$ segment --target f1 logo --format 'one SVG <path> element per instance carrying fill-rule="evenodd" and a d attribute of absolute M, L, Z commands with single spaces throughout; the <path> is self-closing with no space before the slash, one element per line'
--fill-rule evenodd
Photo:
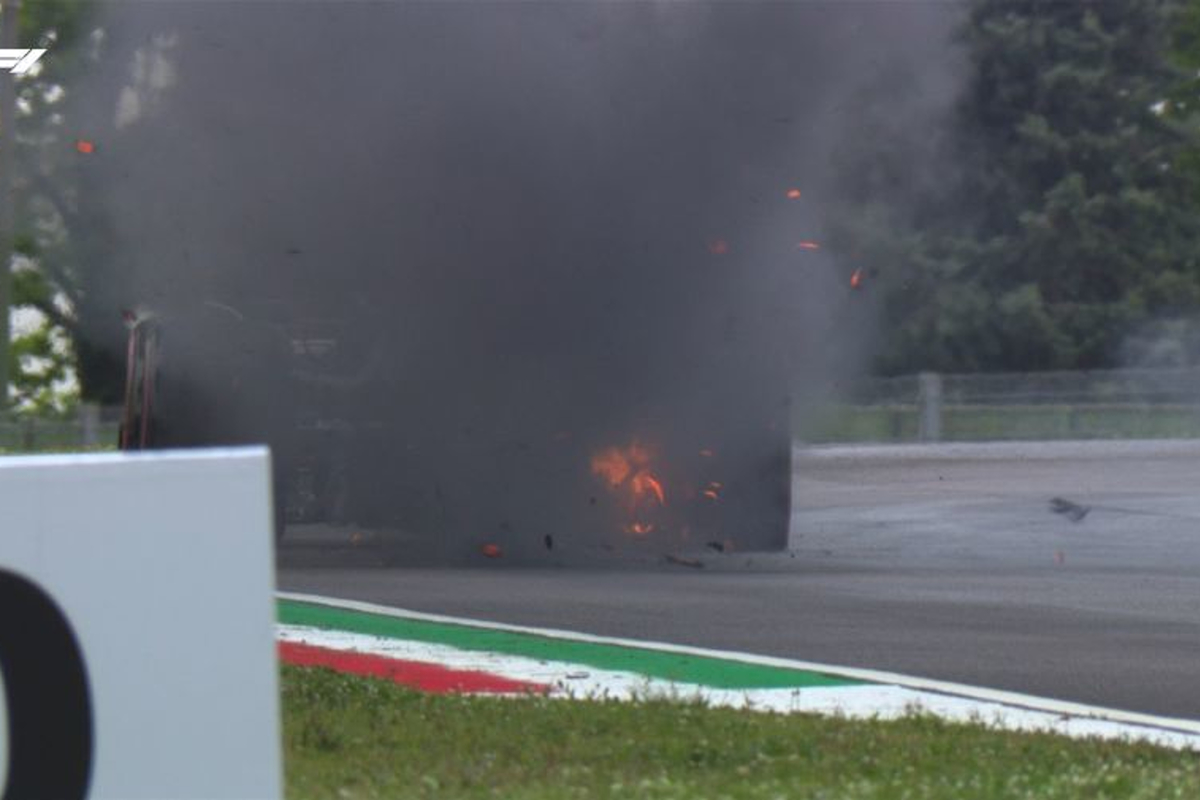
<path fill-rule="evenodd" d="M 0 48 L 0 69 L 15 75 L 23 75 L 46 53 L 47 49 L 8 49 Z"/>

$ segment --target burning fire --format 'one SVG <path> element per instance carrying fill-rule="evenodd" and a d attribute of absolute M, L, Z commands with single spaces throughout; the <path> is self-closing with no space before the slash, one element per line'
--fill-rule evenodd
<path fill-rule="evenodd" d="M 648 472 L 640 472 L 633 477 L 631 485 L 635 495 L 640 496 L 650 493 L 656 498 L 659 505 L 665 505 L 665 495 L 661 484 L 653 475 Z"/>
<path fill-rule="evenodd" d="M 604 481 L 615 492 L 622 496 L 624 505 L 631 521 L 623 527 L 627 532 L 637 536 L 646 536 L 655 530 L 654 523 L 645 521 L 644 516 L 666 505 L 666 493 L 661 480 L 650 470 L 651 452 L 636 441 L 624 448 L 610 447 L 595 454 L 590 461 L 592 474 Z"/>

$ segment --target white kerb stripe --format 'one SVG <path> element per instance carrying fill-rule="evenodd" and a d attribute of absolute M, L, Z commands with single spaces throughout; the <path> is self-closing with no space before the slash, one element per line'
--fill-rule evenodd
<path fill-rule="evenodd" d="M 1038 697 L 1015 692 L 996 690 L 882 671 L 838 666 L 806 661 L 648 641 L 599 636 L 555 629 L 547 629 L 417 612 L 369 603 L 301 593 L 277 592 L 279 599 L 322 605 L 384 616 L 528 634 L 561 640 L 604 644 L 721 659 L 781 668 L 812 671 L 863 681 L 895 685 L 918 690 L 991 702 L 1064 716 L 1084 717 L 1200 735 L 1200 721 L 1151 715 Z"/>

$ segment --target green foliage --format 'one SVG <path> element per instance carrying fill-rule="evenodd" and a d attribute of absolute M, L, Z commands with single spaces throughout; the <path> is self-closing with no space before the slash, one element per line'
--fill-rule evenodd
<path fill-rule="evenodd" d="M 78 400 L 78 394 L 68 387 L 73 370 L 74 362 L 69 345 L 60 332 L 47 322 L 30 331 L 16 336 L 10 344 L 10 398 L 17 411 L 43 416 L 70 412 Z"/>
<path fill-rule="evenodd" d="M 51 52 L 39 62 L 39 70 L 18 80 L 19 113 L 15 115 L 17 151 L 8 167 L 14 172 L 13 188 L 16 213 L 13 242 L 12 309 L 37 322 L 16 333 L 8 356 L 11 380 L 9 392 L 17 410 L 40 413 L 68 410 L 79 398 L 72 379 L 77 371 L 75 308 L 79 293 L 79 267 L 73 241 L 78 236 L 71 219 L 74 193 L 70 139 L 64 132 L 60 101 L 65 93 L 64 81 L 78 67 L 79 45 L 87 34 L 91 6 L 72 0 L 39 0 L 22 4 L 19 41 L 24 45 L 49 47 Z"/>
<path fill-rule="evenodd" d="M 1171 58 L 1170 44 L 1188 38 L 1172 27 L 1181 19 L 1200 37 L 1200 14 L 1193 5 L 1184 16 L 1167 0 L 1133 0 L 1121 3 L 1047 3 L 974 0 L 959 34 L 967 75 L 961 95 L 932 135 L 891 137 L 882 148 L 872 139 L 851 142 L 840 160 L 852 176 L 892 174 L 892 179 L 860 178 L 845 207 L 838 208 L 833 240 L 840 253 L 861 252 L 878 265 L 888 341 L 878 360 L 884 373 L 936 369 L 949 371 L 1090 368 L 1115 365 L 1126 354 L 1129 338 L 1152 322 L 1195 315 L 1200 309 L 1200 170 L 1199 127 L 1163 104 L 1190 80 Z"/>

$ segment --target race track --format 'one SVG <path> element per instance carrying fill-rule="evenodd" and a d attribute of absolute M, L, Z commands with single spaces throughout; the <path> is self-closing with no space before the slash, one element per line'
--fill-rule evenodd
<path fill-rule="evenodd" d="M 279 552 L 279 587 L 436 613 L 765 654 L 891 671 L 1136 711 L 1200 720 L 1200 442 L 1159 441 L 814 448 L 796 450 L 792 551 L 782 554 L 707 553 L 701 569 L 644 557 L 596 568 L 563 557 L 564 566 L 521 568 L 482 558 L 474 568 L 388 567 L 366 538 L 344 532 L 290 536 Z"/>

